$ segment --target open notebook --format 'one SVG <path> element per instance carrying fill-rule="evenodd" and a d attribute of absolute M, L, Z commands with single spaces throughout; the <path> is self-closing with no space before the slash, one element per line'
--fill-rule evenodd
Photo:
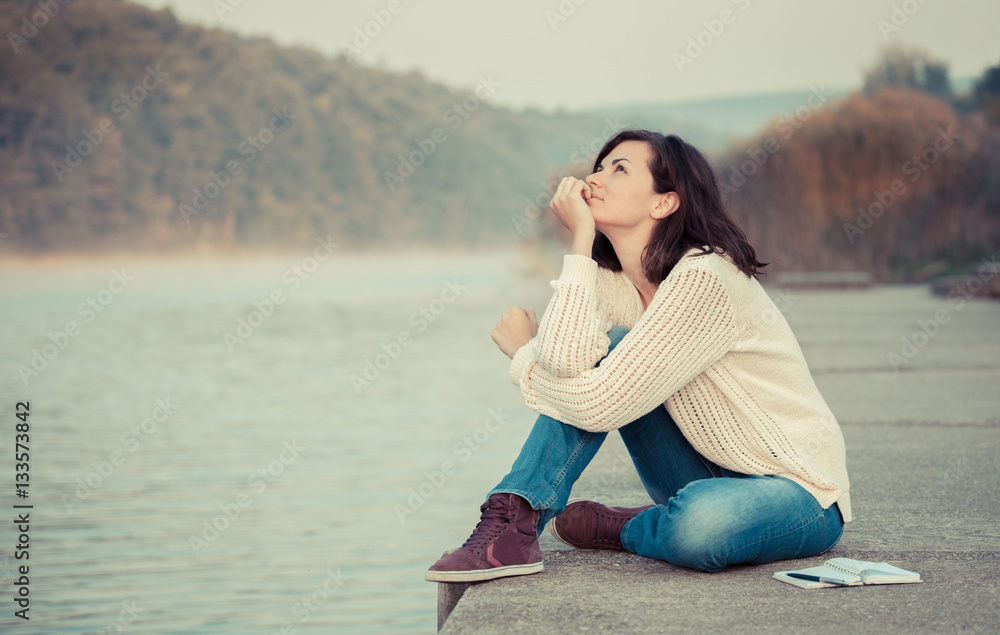
<path fill-rule="evenodd" d="M 922 582 L 919 574 L 884 563 L 877 563 L 844 558 L 833 558 L 820 566 L 791 571 L 775 572 L 773 578 L 804 588 L 827 588 L 837 586 L 850 586 Z"/>

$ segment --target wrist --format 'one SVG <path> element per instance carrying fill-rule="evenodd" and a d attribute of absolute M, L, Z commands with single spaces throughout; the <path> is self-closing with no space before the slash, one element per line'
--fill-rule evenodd
<path fill-rule="evenodd" d="M 597 230 L 593 227 L 582 229 L 578 229 L 573 235 L 570 253 L 574 255 L 582 255 L 591 258 L 593 253 L 593 245 Z"/>

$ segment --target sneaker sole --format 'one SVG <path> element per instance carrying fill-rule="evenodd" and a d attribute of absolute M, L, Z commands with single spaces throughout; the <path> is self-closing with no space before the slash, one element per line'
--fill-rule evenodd
<path fill-rule="evenodd" d="M 553 521 L 549 523 L 549 530 L 552 536 L 553 536 L 562 543 L 576 549 L 577 548 L 581 548 L 561 536 L 558 532 L 555 525 L 554 518 Z"/>
<path fill-rule="evenodd" d="M 548 523 L 548 530 L 555 538 L 564 544 L 576 549 L 599 549 L 620 550 L 624 550 L 624 548 L 607 547 L 601 546 L 585 547 L 581 547 L 570 542 L 566 539 L 560 536 L 556 528 L 556 523 L 558 516 Z M 567 502 L 567 507 L 574 502 L 587 501 L 591 499 L 577 498 Z"/>
<path fill-rule="evenodd" d="M 557 516 L 548 523 L 548 529 L 551 535 L 561 542 L 573 548 L 580 548 L 561 537 L 556 529 L 556 522 Z M 577 498 L 567 501 L 567 508 L 570 504 L 581 501 L 586 501 L 591 499 Z"/>
<path fill-rule="evenodd" d="M 467 571 L 428 571 L 425 575 L 425 581 L 446 582 L 471 582 L 484 581 L 502 577 L 525 575 L 537 573 L 543 571 L 543 562 L 529 564 L 500 567 L 490 569 Z"/>

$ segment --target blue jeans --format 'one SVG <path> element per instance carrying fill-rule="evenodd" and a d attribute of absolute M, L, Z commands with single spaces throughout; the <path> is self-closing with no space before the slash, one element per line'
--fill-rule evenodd
<path fill-rule="evenodd" d="M 757 564 L 821 554 L 832 548 L 843 534 L 843 520 L 835 504 L 824 510 L 812 495 L 795 481 L 775 475 L 746 475 L 730 471 L 705 459 L 687 441 L 663 405 L 618 430 L 647 492 L 656 505 L 627 521 L 620 537 L 626 550 L 637 554 L 704 571 L 719 571 L 734 563 Z M 575 482 L 598 451 L 607 434 L 588 432 L 543 415 L 539 416 L 511 470 L 491 493 L 515 493 L 526 499 L 539 514 L 535 530 L 540 534 L 546 523 L 564 510 Z M 613 349 L 628 330 L 615 325 L 609 333 Z"/>

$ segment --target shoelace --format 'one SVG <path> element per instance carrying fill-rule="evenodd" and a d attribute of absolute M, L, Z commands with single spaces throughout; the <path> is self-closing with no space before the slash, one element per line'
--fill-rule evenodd
<path fill-rule="evenodd" d="M 620 536 L 626 514 L 615 511 L 597 512 L 596 534 L 595 539 L 599 538 L 603 541 L 616 541 L 620 540 Z"/>
<path fill-rule="evenodd" d="M 491 508 L 489 500 L 481 506 L 481 519 L 470 537 L 466 540 L 460 549 L 471 549 L 477 552 L 483 544 L 500 533 L 505 525 L 509 522 L 510 507 L 502 504 Z"/>

